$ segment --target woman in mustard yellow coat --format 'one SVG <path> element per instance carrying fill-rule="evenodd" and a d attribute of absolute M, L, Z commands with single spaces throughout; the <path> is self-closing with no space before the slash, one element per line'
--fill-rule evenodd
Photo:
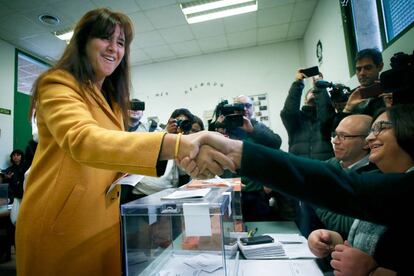
<path fill-rule="evenodd" d="M 133 35 L 132 24 L 125 15 L 105 9 L 96 9 L 85 14 L 75 28 L 74 35 L 62 57 L 54 67 L 40 76 L 34 87 L 33 105 L 36 110 L 39 135 L 39 143 L 33 162 L 17 223 L 16 240 L 17 275 L 121 275 L 121 252 L 118 189 L 106 194 L 111 183 L 119 177 L 122 171 L 156 176 L 159 160 L 196 156 L 203 139 L 208 133 L 183 137 L 162 133 L 124 133 L 124 120 L 129 102 L 129 48 Z M 224 155 L 211 150 L 216 159 L 208 169 L 191 168 L 193 174 L 199 171 L 201 177 L 220 172 L 221 168 L 216 162 L 231 168 L 232 164 Z"/>

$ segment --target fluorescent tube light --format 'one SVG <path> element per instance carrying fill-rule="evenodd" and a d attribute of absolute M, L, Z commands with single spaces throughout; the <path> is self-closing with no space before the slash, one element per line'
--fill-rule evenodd
<path fill-rule="evenodd" d="M 181 8 L 183 12 L 185 15 L 195 13 L 201 12 L 209 10 L 213 10 L 219 8 L 240 4 L 252 1 L 250 0 L 217 0 L 209 2 L 203 1 L 198 1 L 187 3 L 181 4 Z"/>
<path fill-rule="evenodd" d="M 69 30 L 71 31 L 61 32 L 55 32 L 54 35 L 58 38 L 67 42 L 68 44 L 73 35 L 73 30 Z"/>
<path fill-rule="evenodd" d="M 257 11 L 257 0 L 223 0 L 219 1 L 210 1 L 212 2 L 204 1 L 200 2 L 200 1 L 181 4 L 181 7 L 188 23 L 190 24 L 221 18 L 239 14 L 248 13 L 248 12 Z M 196 3 L 202 3 L 197 6 Z"/>

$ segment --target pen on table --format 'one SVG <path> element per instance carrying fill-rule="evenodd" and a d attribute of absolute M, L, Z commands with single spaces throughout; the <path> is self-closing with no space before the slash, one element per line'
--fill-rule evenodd
<path fill-rule="evenodd" d="M 253 237 L 256 233 L 258 230 L 257 226 L 255 229 L 249 230 L 247 236 L 249 237 Z"/>

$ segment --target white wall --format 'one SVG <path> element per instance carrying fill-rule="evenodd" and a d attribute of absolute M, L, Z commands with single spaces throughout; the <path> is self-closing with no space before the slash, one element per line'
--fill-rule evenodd
<path fill-rule="evenodd" d="M 283 138 L 282 148 L 287 150 L 287 135 L 284 127 L 280 119 L 280 113 L 289 88 L 293 80 L 296 70 L 303 64 L 302 42 L 297 40 L 264 46 L 230 51 L 161 63 L 132 68 L 132 81 L 134 88 L 133 96 L 146 102 L 145 116 L 158 116 L 161 122 L 165 123 L 175 108 L 185 107 L 195 114 L 201 117 L 204 111 L 213 109 L 223 98 L 231 101 L 233 97 L 242 94 L 249 95 L 267 93 L 269 98 L 268 105 L 271 128 Z M 211 86 L 215 82 L 224 86 Z M 163 92 L 163 96 L 155 96 L 155 94 Z M 210 82 L 210 86 L 206 86 L 206 82 Z M 199 87 L 201 83 L 205 83 L 203 87 Z M 188 94 L 184 94 L 187 89 Z"/>
<path fill-rule="evenodd" d="M 0 168 L 4 169 L 9 166 L 9 155 L 13 149 L 13 120 L 14 98 L 14 77 L 15 49 L 16 48 L 0 39 L 0 108 L 12 110 L 11 115 L 0 114 L 0 128 L 1 132 L 0 137 Z"/>
<path fill-rule="evenodd" d="M 319 69 L 324 73 L 325 79 L 330 81 L 343 83 L 353 88 L 359 85 L 356 76 L 349 76 L 348 64 L 345 40 L 343 26 L 339 1 L 325 0 L 320 0 L 304 37 L 304 53 L 307 68 L 318 63 L 315 55 L 317 41 L 321 40 L 323 47 L 323 62 Z M 408 54 L 412 54 L 414 49 L 414 29 L 411 29 L 395 42 L 383 51 L 384 70 L 390 69 L 389 61 L 392 55 L 397 52 L 404 52 Z"/>

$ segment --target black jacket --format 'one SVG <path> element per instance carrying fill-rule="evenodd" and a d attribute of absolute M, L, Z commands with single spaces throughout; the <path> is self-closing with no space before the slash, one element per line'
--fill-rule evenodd
<path fill-rule="evenodd" d="M 320 160 L 326 160 L 333 156 L 333 152 L 330 139 L 331 133 L 331 128 L 334 116 L 334 110 L 330 102 L 329 96 L 325 89 L 317 90 L 314 91 L 315 97 L 315 106 L 304 106 L 300 110 L 300 105 L 301 97 L 304 86 L 303 81 L 294 81 L 290 89 L 283 108 L 280 115 L 283 123 L 287 131 L 289 139 L 289 152 L 299 156 L 308 157 Z"/>
<path fill-rule="evenodd" d="M 379 242 L 374 257 L 379 265 L 396 271 L 401 275 L 412 275 L 411 251 L 414 246 L 411 230 L 407 225 L 407 221 L 413 214 L 412 196 L 414 192 L 414 171 L 406 173 L 389 173 L 385 174 L 372 172 L 359 174 L 354 172 L 346 172 L 341 169 L 327 164 L 321 161 L 298 157 L 278 150 L 274 150 L 258 145 L 244 142 L 241 164 L 240 174 L 262 183 L 267 183 L 271 188 L 324 208 L 346 215 L 385 225 L 389 227 Z"/>

